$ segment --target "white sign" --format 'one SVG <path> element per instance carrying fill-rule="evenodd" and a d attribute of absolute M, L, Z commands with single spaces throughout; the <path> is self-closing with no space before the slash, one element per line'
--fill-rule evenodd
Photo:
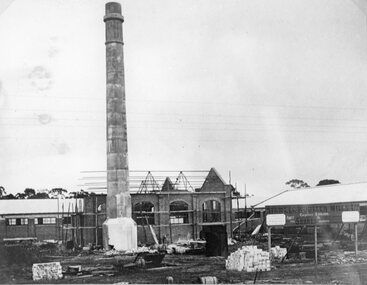
<path fill-rule="evenodd" d="M 359 216 L 359 212 L 357 211 L 343 211 L 342 214 L 342 222 L 345 223 L 355 223 L 359 222 L 360 217 Z"/>
<path fill-rule="evenodd" d="M 269 226 L 281 226 L 285 225 L 286 221 L 286 217 L 285 214 L 268 214 L 266 217 L 266 224 Z"/>

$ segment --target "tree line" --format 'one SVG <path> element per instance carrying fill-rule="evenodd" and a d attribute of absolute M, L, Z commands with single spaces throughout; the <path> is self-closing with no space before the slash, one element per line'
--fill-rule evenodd
<path fill-rule="evenodd" d="M 15 195 L 11 193 L 7 194 L 5 188 L 2 186 L 0 186 L 0 199 L 51 199 L 60 197 L 65 198 L 82 198 L 87 197 L 95 194 L 96 193 L 84 191 L 82 188 L 80 191 L 73 192 L 69 192 L 65 189 L 61 188 L 54 188 L 50 190 L 40 190 L 36 191 L 35 189 L 31 188 L 26 188 L 23 192 L 17 193 Z"/>
<path fill-rule="evenodd" d="M 308 188 L 310 187 L 308 183 L 304 182 L 303 180 L 297 179 L 293 179 L 285 183 L 288 186 L 293 189 Z M 320 180 L 316 186 L 321 186 L 335 184 L 339 184 L 341 183 L 337 180 L 331 179 L 323 179 L 325 180 Z"/>

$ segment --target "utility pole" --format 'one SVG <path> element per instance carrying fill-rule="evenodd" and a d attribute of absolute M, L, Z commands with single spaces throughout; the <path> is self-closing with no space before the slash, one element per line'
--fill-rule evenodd
<path fill-rule="evenodd" d="M 246 188 L 246 184 L 244 184 L 244 189 L 245 205 L 245 226 L 247 232 L 247 195 Z"/>
<path fill-rule="evenodd" d="M 241 242 L 241 222 L 239 208 L 239 196 L 240 196 L 238 192 L 237 191 L 237 183 L 235 188 L 236 190 L 237 209 L 237 214 L 238 224 L 239 238 Z"/>

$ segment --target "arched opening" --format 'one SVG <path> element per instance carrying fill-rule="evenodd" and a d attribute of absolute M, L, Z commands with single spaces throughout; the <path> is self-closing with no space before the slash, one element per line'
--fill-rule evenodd
<path fill-rule="evenodd" d="M 221 203 L 215 200 L 207 200 L 209 201 L 205 201 L 202 205 L 203 217 L 203 222 L 220 222 L 221 220 Z"/>
<path fill-rule="evenodd" d="M 175 201 L 171 203 L 170 204 L 170 223 L 173 224 L 184 224 L 189 223 L 189 218 L 188 205 L 186 202 L 180 201 Z"/>
<path fill-rule="evenodd" d="M 150 202 L 142 202 L 134 205 L 133 210 L 133 218 L 138 225 L 145 225 L 150 224 L 148 225 L 153 225 L 155 224 L 154 215 L 154 205 Z"/>

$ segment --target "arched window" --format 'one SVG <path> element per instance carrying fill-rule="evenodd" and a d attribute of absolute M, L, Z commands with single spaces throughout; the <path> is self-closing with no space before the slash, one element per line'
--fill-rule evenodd
<path fill-rule="evenodd" d="M 173 224 L 182 224 L 189 223 L 189 217 L 188 208 L 188 204 L 182 201 L 175 201 L 171 203 L 170 204 L 170 223 Z"/>
<path fill-rule="evenodd" d="M 134 205 L 133 210 L 133 218 L 138 225 L 145 225 L 149 224 L 150 225 L 154 225 L 155 221 L 154 220 L 154 205 L 150 202 L 142 202 Z"/>
<path fill-rule="evenodd" d="M 221 205 L 218 201 L 214 200 L 208 200 L 202 204 L 203 218 L 203 222 L 220 222 L 221 220 Z"/>

